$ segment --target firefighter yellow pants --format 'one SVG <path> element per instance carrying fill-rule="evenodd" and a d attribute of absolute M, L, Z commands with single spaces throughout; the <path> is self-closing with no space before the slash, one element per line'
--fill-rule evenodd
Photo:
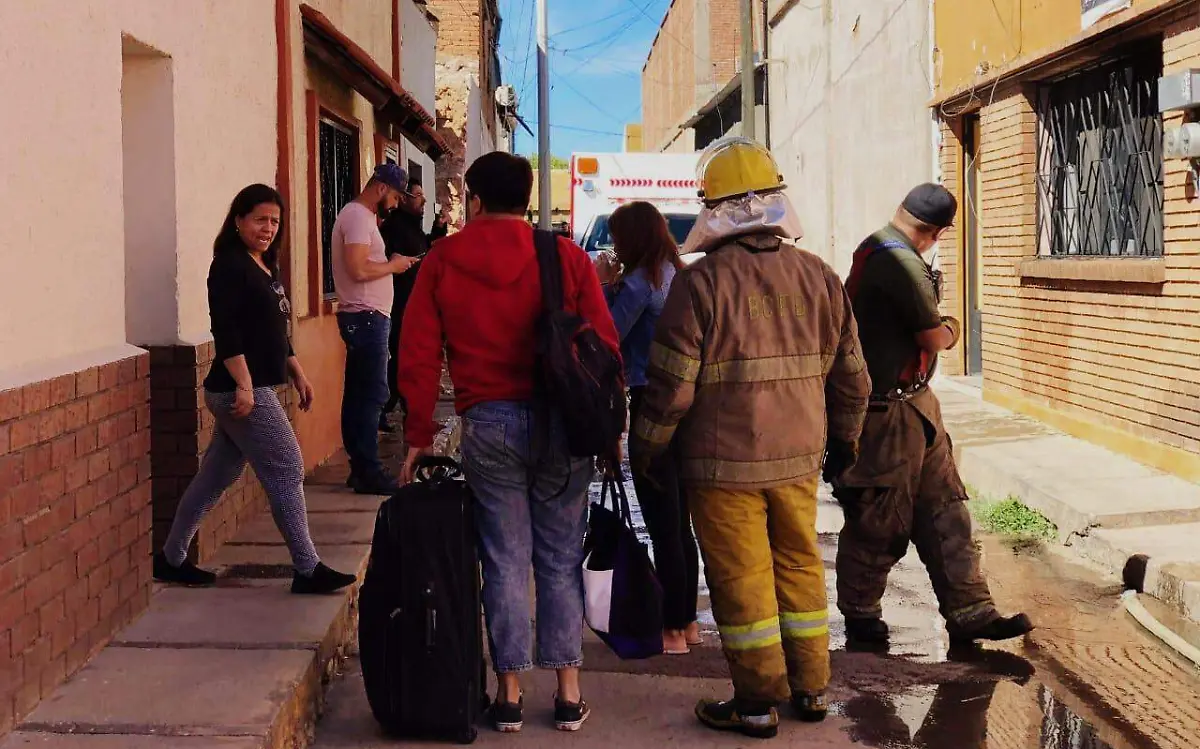
<path fill-rule="evenodd" d="M 689 501 L 716 620 L 738 700 L 754 704 L 778 704 L 794 694 L 818 694 L 826 690 L 830 677 L 828 613 L 823 564 L 816 531 L 817 479 L 802 484 L 754 492 L 695 487 L 689 491 Z"/>

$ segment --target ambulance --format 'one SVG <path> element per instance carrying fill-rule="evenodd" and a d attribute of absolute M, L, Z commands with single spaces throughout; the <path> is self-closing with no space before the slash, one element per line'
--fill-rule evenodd
<path fill-rule="evenodd" d="M 612 243 L 607 228 L 608 217 L 619 206 L 632 201 L 645 201 L 653 204 L 663 213 L 678 244 L 682 245 L 693 225 L 701 206 L 696 175 L 700 153 L 575 153 L 571 159 L 570 233 L 573 239 L 594 258 L 600 252 L 612 249 Z"/>

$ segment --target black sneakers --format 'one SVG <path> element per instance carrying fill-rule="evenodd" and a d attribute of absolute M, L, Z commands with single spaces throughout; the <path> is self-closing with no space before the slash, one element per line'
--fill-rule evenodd
<path fill-rule="evenodd" d="M 156 553 L 153 559 L 153 578 L 161 582 L 179 584 L 190 586 L 212 586 L 216 581 L 216 574 L 198 567 L 186 560 L 179 566 L 172 565 L 166 558 L 164 552 Z"/>
<path fill-rule="evenodd" d="M 515 733 L 520 732 L 523 726 L 523 698 L 519 698 L 517 703 L 499 702 L 498 698 L 489 708 L 489 717 L 496 731 L 503 733 Z"/>
<path fill-rule="evenodd" d="M 306 595 L 321 595 L 335 592 L 352 584 L 357 580 L 356 576 L 335 571 L 319 562 L 312 574 L 307 577 L 295 571 L 291 589 L 291 593 Z"/>
<path fill-rule="evenodd" d="M 555 725 L 557 730 L 569 732 L 578 731 L 590 716 L 590 708 L 582 698 L 576 703 L 562 701 L 556 695 L 555 702 Z"/>
<path fill-rule="evenodd" d="M 702 700 L 696 705 L 695 712 L 698 719 L 705 725 L 716 730 L 738 732 L 748 737 L 763 739 L 773 738 L 777 735 L 779 722 L 778 711 L 773 707 L 766 708 L 765 712 L 740 712 L 733 701 Z"/>
<path fill-rule="evenodd" d="M 948 623 L 947 628 L 951 641 L 955 643 L 965 643 L 979 640 L 998 641 L 1018 638 L 1034 630 L 1034 626 L 1027 615 L 1021 613 L 1012 616 L 998 618 L 980 627 L 973 629 L 964 629 L 955 625 Z"/>

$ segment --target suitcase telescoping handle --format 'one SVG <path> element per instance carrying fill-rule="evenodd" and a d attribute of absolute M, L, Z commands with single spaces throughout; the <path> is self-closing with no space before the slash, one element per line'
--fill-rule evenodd
<path fill-rule="evenodd" d="M 425 642 L 427 650 L 432 651 L 434 647 L 437 624 L 437 612 L 434 599 L 434 593 L 432 585 L 428 585 L 423 592 L 423 596 L 425 600 L 426 619 L 425 624 Z"/>
<path fill-rule="evenodd" d="M 463 472 L 459 463 L 452 458 L 441 456 L 427 456 L 420 459 L 416 467 L 415 474 L 417 479 L 426 482 L 460 478 Z"/>

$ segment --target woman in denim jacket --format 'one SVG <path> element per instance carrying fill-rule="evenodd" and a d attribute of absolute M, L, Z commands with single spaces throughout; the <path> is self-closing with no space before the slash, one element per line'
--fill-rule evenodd
<path fill-rule="evenodd" d="M 656 324 L 665 303 L 675 272 L 683 266 L 666 220 L 653 205 L 645 202 L 634 202 L 619 207 L 608 220 L 617 259 L 625 271 L 616 279 L 611 269 L 607 274 L 606 297 L 621 340 L 621 350 L 630 397 L 630 424 L 636 419 L 646 382 L 646 371 Z M 669 654 L 684 654 L 701 641 L 697 617 L 699 558 L 686 500 L 673 454 L 669 453 L 653 465 L 647 475 L 633 475 L 636 496 L 651 537 L 656 570 L 664 593 L 664 651 Z"/>

